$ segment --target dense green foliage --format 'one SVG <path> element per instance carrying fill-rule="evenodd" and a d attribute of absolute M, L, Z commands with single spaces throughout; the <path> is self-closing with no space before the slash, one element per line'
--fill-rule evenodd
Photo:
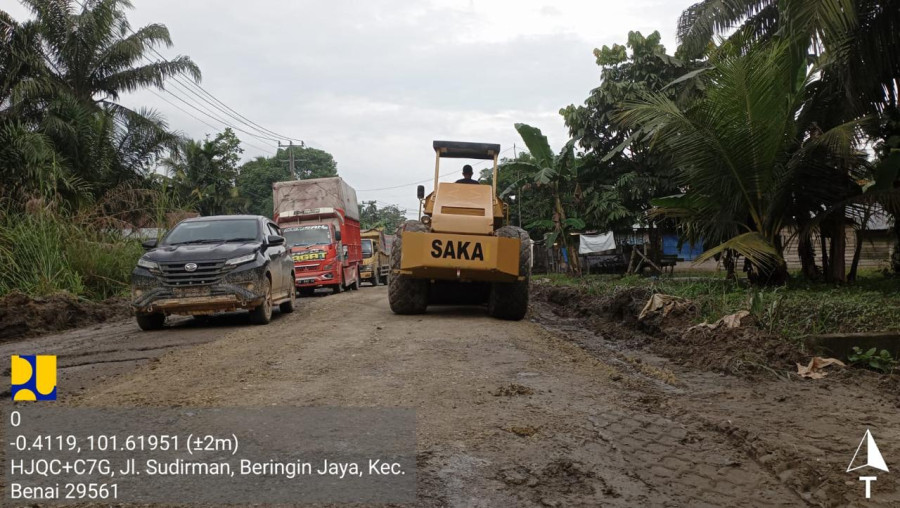
<path fill-rule="evenodd" d="M 240 198 L 234 185 L 238 172 L 238 164 L 242 150 L 238 139 L 230 129 L 226 128 L 224 132 L 214 137 L 199 141 L 188 140 L 182 148 L 163 161 L 162 165 L 167 169 L 171 184 L 179 195 L 190 197 L 196 204 L 197 211 L 202 215 L 215 215 L 232 212 L 241 208 Z"/>
<path fill-rule="evenodd" d="M 658 31 L 645 38 L 640 32 L 630 32 L 625 46 L 617 44 L 593 50 L 597 65 L 601 67 L 601 84 L 593 90 L 583 106 L 571 105 L 561 111 L 572 137 L 584 151 L 580 173 L 584 215 L 591 227 L 603 230 L 627 231 L 635 224 L 645 222 L 651 198 L 669 195 L 677 191 L 675 172 L 668 153 L 652 145 L 649 136 L 639 128 L 620 122 L 618 116 L 626 103 L 637 100 L 648 93 L 660 94 L 681 104 L 698 94 L 698 81 L 690 79 L 673 86 L 669 84 L 697 69 L 697 63 L 683 61 L 666 53 Z"/>
<path fill-rule="evenodd" d="M 197 66 L 187 57 L 177 57 L 169 61 L 142 61 L 152 47 L 172 45 L 165 26 L 155 24 L 132 30 L 124 13 L 131 4 L 125 0 L 86 0 L 83 7 L 69 1 L 22 0 L 34 15 L 33 19 L 20 24 L 0 10 L 0 188 L 4 196 L 40 196 L 76 204 L 92 201 L 118 185 L 146 178 L 161 156 L 178 145 L 179 135 L 168 131 L 167 126 L 156 113 L 148 110 L 134 111 L 115 102 L 121 94 L 148 87 L 162 87 L 166 79 L 184 72 L 196 80 L 200 75 Z"/>
<path fill-rule="evenodd" d="M 582 106 L 569 106 L 561 111 L 572 137 L 566 146 L 581 148 L 569 165 L 569 174 L 556 183 L 564 191 L 544 196 L 545 204 L 536 208 L 553 210 L 553 217 L 580 217 L 588 228 L 628 233 L 636 223 L 648 226 L 651 257 L 659 254 L 658 229 L 678 232 L 684 240 L 703 243 L 708 249 L 701 259 L 722 255 L 733 274 L 736 256 L 746 258 L 751 278 L 760 283 L 783 283 L 789 273 L 782 254 L 787 242 L 797 242 L 804 277 L 842 283 L 856 277 L 859 241 L 848 273 L 844 260 L 847 228 L 863 229 L 874 214 L 888 214 L 900 241 L 900 129 L 897 88 L 900 83 L 900 57 L 894 48 L 900 37 L 900 3 L 896 0 L 703 0 L 685 10 L 678 24 L 682 44 L 672 57 L 661 47 L 659 34 L 630 33 L 627 43 L 593 51 L 602 79 Z M 814 247 L 813 235 L 826 239 Z M 815 248 L 822 247 L 820 268 Z M 895 265 L 900 271 L 900 254 Z"/>
<path fill-rule="evenodd" d="M 406 220 L 406 210 L 402 209 L 395 205 L 391 204 L 379 207 L 376 201 L 363 201 L 359 205 L 361 229 L 367 229 L 380 228 L 387 234 L 394 234 L 398 226 Z"/>

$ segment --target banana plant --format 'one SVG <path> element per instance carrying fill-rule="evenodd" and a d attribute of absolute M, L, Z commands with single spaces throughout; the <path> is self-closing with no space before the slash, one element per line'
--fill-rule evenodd
<path fill-rule="evenodd" d="M 562 194 L 570 192 L 578 194 L 577 177 L 580 162 L 575 153 L 575 140 L 569 140 L 558 154 L 554 154 L 545 135 L 538 128 L 522 123 L 516 123 L 515 127 L 531 154 L 534 162 L 513 161 L 504 165 L 507 169 L 520 172 L 525 176 L 505 190 L 503 194 L 507 194 L 525 179 L 532 185 L 550 188 L 555 209 L 552 218 L 539 221 L 539 225 L 551 230 L 545 238 L 549 246 L 561 242 L 567 254 L 570 270 L 575 273 L 581 273 L 577 253 L 572 251 L 569 232 L 586 227 L 584 221 L 576 217 L 569 217 L 563 205 Z"/>

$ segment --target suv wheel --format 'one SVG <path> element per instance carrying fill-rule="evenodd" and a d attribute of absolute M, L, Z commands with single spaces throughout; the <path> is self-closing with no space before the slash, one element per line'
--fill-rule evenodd
<path fill-rule="evenodd" d="M 296 290 L 293 288 L 291 288 L 289 300 L 280 304 L 279 307 L 281 314 L 287 314 L 291 313 L 295 310 L 296 304 Z"/>
<path fill-rule="evenodd" d="M 136 314 L 136 320 L 140 328 L 145 331 L 149 331 L 162 329 L 165 321 L 165 314 L 154 313 L 152 314 Z"/>
<path fill-rule="evenodd" d="M 250 311 L 250 321 L 254 324 L 267 324 L 271 321 L 273 304 L 272 302 L 271 283 L 267 278 L 264 286 L 265 292 L 265 298 L 263 303 Z"/>

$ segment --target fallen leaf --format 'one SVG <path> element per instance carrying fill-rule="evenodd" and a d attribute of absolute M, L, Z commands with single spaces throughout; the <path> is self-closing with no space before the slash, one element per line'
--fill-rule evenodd
<path fill-rule="evenodd" d="M 844 363 L 837 359 L 831 358 L 813 357 L 807 366 L 797 363 L 798 373 L 799 377 L 814 379 L 820 379 L 826 376 L 826 373 L 822 370 L 825 368 L 832 365 L 837 365 L 841 367 L 847 367 Z"/>

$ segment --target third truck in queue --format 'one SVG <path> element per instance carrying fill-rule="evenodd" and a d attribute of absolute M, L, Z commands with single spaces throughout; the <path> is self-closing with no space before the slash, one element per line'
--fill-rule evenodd
<path fill-rule="evenodd" d="M 359 213 L 355 190 L 339 177 L 274 183 L 273 188 L 274 220 L 281 227 L 294 262 L 296 288 L 301 295 L 311 296 L 317 288 L 327 288 L 337 293 L 347 289 L 358 289 L 360 284 L 360 265 L 362 261 Z"/>

